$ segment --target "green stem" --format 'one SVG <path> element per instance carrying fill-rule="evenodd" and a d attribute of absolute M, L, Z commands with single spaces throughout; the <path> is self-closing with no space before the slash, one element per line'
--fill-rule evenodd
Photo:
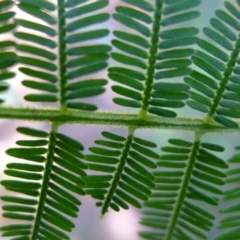
<path fill-rule="evenodd" d="M 55 144 L 56 137 L 55 136 L 56 133 L 59 125 L 56 123 L 52 123 L 51 130 L 50 134 L 49 139 L 48 151 L 46 159 L 45 170 L 44 172 L 42 186 L 40 194 L 38 206 L 35 221 L 35 223 L 33 227 L 33 231 L 32 233 L 31 240 L 36 240 L 38 236 L 38 232 L 40 228 L 40 224 L 42 219 L 42 217 L 44 210 L 45 203 L 47 195 L 47 191 L 50 180 L 50 176 L 52 169 Z"/>
<path fill-rule="evenodd" d="M 189 183 L 196 160 L 196 156 L 198 152 L 200 144 L 200 141 L 201 133 L 197 132 L 195 134 L 195 138 L 194 143 L 192 147 L 191 153 L 188 160 L 187 159 L 188 164 L 183 177 L 183 179 L 179 192 L 173 212 L 171 216 L 164 240 L 171 240 L 181 212 L 182 207 L 188 188 Z"/>
<path fill-rule="evenodd" d="M 66 113 L 67 112 L 66 101 L 66 97 L 67 89 L 66 91 L 67 78 L 66 76 L 67 72 L 66 63 L 67 59 L 66 48 L 67 50 L 66 41 L 66 32 L 65 25 L 66 27 L 65 8 L 65 1 L 63 0 L 58 0 L 58 16 L 59 22 L 58 26 L 59 42 L 59 55 L 58 53 L 59 59 L 59 67 L 60 87 L 60 108 L 62 113 Z"/>
<path fill-rule="evenodd" d="M 156 2 L 153 20 L 152 33 L 150 43 L 149 55 L 148 62 L 148 66 L 146 76 L 145 87 L 143 95 L 142 106 L 139 112 L 139 117 L 143 119 L 146 119 L 147 114 L 147 110 L 149 103 L 149 99 L 151 98 L 151 94 L 152 86 L 154 79 L 155 68 L 157 51 L 158 49 L 159 36 L 161 19 L 162 12 L 161 14 L 162 6 L 162 0 L 156 0 Z"/>
<path fill-rule="evenodd" d="M 130 113 L 119 113 L 111 111 L 96 111 L 96 112 L 76 110 L 69 110 L 67 114 L 62 114 L 59 109 L 53 108 L 27 108 L 0 106 L 0 119 L 23 120 L 31 121 L 35 121 L 42 122 L 40 121 L 57 122 L 60 124 L 72 124 L 79 123 L 88 125 L 124 127 L 132 126 L 136 128 L 143 128 L 166 129 L 176 130 L 191 131 L 201 131 L 205 133 L 213 132 L 226 134 L 227 133 L 240 133 L 240 128 L 235 129 L 227 128 L 216 123 L 212 123 L 211 125 L 204 125 L 202 122 L 202 118 L 192 117 L 178 117 L 173 119 L 160 117 L 155 115 L 148 115 L 146 120 L 140 119 L 139 118 L 138 114 Z M 239 124 L 240 124 L 240 121 L 235 121 Z"/>
<path fill-rule="evenodd" d="M 108 210 L 109 206 L 111 202 L 115 192 L 117 188 L 123 172 L 126 162 L 127 157 L 130 150 L 133 139 L 134 130 L 136 130 L 132 127 L 129 127 L 128 130 L 128 135 L 123 148 L 121 154 L 119 162 L 116 173 L 115 174 L 111 183 L 111 187 L 110 188 L 103 204 L 101 213 L 101 217 L 105 216 L 104 215 Z"/>
<path fill-rule="evenodd" d="M 239 36 L 236 42 L 233 50 L 229 58 L 230 59 L 228 63 L 227 64 L 225 72 L 224 70 L 223 78 L 220 82 L 219 86 L 216 92 L 215 96 L 212 101 L 212 104 L 209 110 L 207 115 L 203 121 L 203 122 L 207 124 L 211 123 L 212 119 L 218 108 L 225 90 L 226 90 L 227 85 L 232 74 L 234 67 L 235 66 L 239 55 L 240 49 L 240 36 Z"/>

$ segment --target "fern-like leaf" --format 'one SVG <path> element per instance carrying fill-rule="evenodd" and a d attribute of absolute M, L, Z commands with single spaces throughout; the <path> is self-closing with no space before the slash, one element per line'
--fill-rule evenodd
<path fill-rule="evenodd" d="M 196 110 L 206 113 L 205 123 L 209 123 L 213 119 L 217 122 L 227 127 L 235 128 L 239 125 L 229 118 L 240 118 L 239 77 L 239 61 L 240 41 L 238 36 L 240 28 L 240 11 L 231 2 L 227 1 L 225 3 L 226 10 L 216 10 L 215 12 L 216 16 L 210 20 L 212 27 L 203 29 L 204 34 L 211 40 L 201 40 L 198 45 L 201 49 L 196 51 L 196 53 L 192 58 L 195 65 L 203 70 L 204 74 L 195 69 L 189 77 L 185 77 L 185 82 L 195 90 L 190 92 L 191 100 L 186 103 L 191 107 Z M 239 1 L 235 1 L 239 8 L 240 7 Z"/>
<path fill-rule="evenodd" d="M 224 148 L 218 145 L 207 143 L 201 143 L 198 135 L 193 143 L 178 139 L 169 139 L 171 146 L 163 147 L 160 149 L 167 154 L 160 155 L 160 161 L 157 163 L 160 169 L 154 172 L 156 187 L 152 189 L 152 193 L 149 197 L 149 200 L 144 204 L 146 208 L 144 214 L 141 224 L 152 229 L 152 231 L 141 232 L 140 236 L 146 239 L 161 239 L 165 240 L 176 239 L 182 239 L 186 240 L 197 239 L 206 239 L 207 233 L 213 225 L 214 216 L 205 209 L 207 205 L 217 206 L 218 202 L 218 195 L 223 193 L 217 186 L 224 184 L 224 180 L 225 174 L 220 170 L 229 167 L 223 160 L 212 154 L 209 150 L 222 152 Z"/>
<path fill-rule="evenodd" d="M 9 89 L 9 85 L 3 81 L 13 78 L 16 74 L 8 70 L 8 68 L 13 66 L 13 65 L 17 63 L 17 56 L 12 49 L 16 46 L 14 42 L 9 40 L 5 40 L 0 42 L 0 93 L 5 91 Z M 11 9 L 15 2 L 11 1 L 1 1 L 0 4 L 0 35 L 3 34 L 7 33 L 14 30 L 15 29 L 15 25 L 12 20 L 16 13 L 11 10 Z M 4 102 L 4 100 L 0 98 L 0 104 Z"/>
<path fill-rule="evenodd" d="M 138 208 L 141 208 L 141 203 L 137 200 L 147 200 L 147 197 L 151 192 L 148 187 L 154 187 L 154 182 L 153 184 L 154 176 L 145 168 L 155 168 L 157 167 L 155 163 L 152 159 L 158 159 L 159 155 L 150 149 L 157 147 L 154 143 L 134 137 L 132 132 L 130 131 L 127 138 L 108 132 L 102 132 L 102 134 L 106 140 L 97 140 L 94 142 L 102 147 L 92 147 L 88 149 L 94 154 L 86 154 L 86 159 L 89 163 L 88 165 L 90 170 L 93 170 L 108 173 L 107 175 L 96 175 L 88 176 L 83 178 L 87 185 L 86 193 L 91 195 L 93 197 L 100 200 L 96 205 L 102 207 L 101 214 L 103 216 L 107 212 L 109 207 L 116 211 L 121 210 L 119 208 L 128 209 L 128 203 Z"/>
<path fill-rule="evenodd" d="M 122 0 L 130 6 L 117 6 L 116 12 L 113 16 L 115 20 L 134 31 L 134 33 L 128 33 L 121 31 L 114 31 L 115 38 L 112 41 L 113 46 L 121 52 L 112 52 L 112 58 L 122 64 L 132 66 L 133 69 L 122 67 L 113 67 L 109 68 L 109 77 L 113 80 L 125 86 L 113 86 L 112 89 L 115 93 L 128 98 L 114 98 L 113 100 L 116 104 L 140 109 L 139 115 L 142 119 L 146 117 L 147 112 L 166 117 L 175 117 L 177 113 L 167 108 L 180 108 L 184 106 L 183 100 L 188 99 L 188 86 L 182 83 L 165 82 L 164 79 L 172 78 L 187 75 L 192 71 L 189 67 L 191 63 L 190 57 L 193 53 L 193 49 L 188 47 L 199 40 L 194 36 L 198 33 L 198 29 L 193 27 L 183 28 L 174 28 L 175 24 L 193 19 L 199 16 L 199 12 L 190 9 L 197 6 L 200 2 L 199 0 L 188 0 L 175 3 L 159 0 L 153 5 L 146 1 L 134 1 Z M 152 30 L 148 27 L 152 24 Z"/>
<path fill-rule="evenodd" d="M 234 239 L 239 239 L 240 237 L 240 206 L 239 202 L 240 198 L 240 189 L 239 185 L 240 179 L 240 154 L 235 154 L 233 157 L 228 160 L 229 166 L 230 164 L 230 169 L 226 172 L 227 174 L 226 182 L 228 187 L 226 191 L 224 192 L 223 197 L 222 199 L 223 203 L 228 203 L 227 207 L 221 209 L 220 213 L 222 213 L 222 218 L 219 223 L 218 228 L 221 232 L 221 233 L 213 239 L 217 240 Z M 240 146 L 237 146 L 236 149 L 239 150 Z"/>
<path fill-rule="evenodd" d="M 35 138 L 37 140 L 22 140 L 15 142 L 20 148 L 10 148 L 5 152 L 9 155 L 27 161 L 26 163 L 21 162 L 9 163 L 4 173 L 18 180 L 4 180 L 0 183 L 8 190 L 22 194 L 19 196 L 2 196 L 1 199 L 8 204 L 3 205 L 3 217 L 23 221 L 23 223 L 4 226 L 1 229 L 4 237 L 10 236 L 16 239 L 70 239 L 65 232 L 70 232 L 74 228 L 74 224 L 69 218 L 76 218 L 81 203 L 71 192 L 82 195 L 86 194 L 82 188 L 86 183 L 80 178 L 86 175 L 84 171 L 88 166 L 80 160 L 84 157 L 82 153 L 83 147 L 79 142 L 64 135 L 56 132 L 56 126 L 54 123 L 50 133 L 30 128 L 20 127 L 16 130 L 21 133 Z"/>
<path fill-rule="evenodd" d="M 16 31 L 15 36 L 20 39 L 28 42 L 17 46 L 18 51 L 33 55 L 34 57 L 24 55 L 20 56 L 20 63 L 24 64 L 28 66 L 19 68 L 21 72 L 31 77 L 36 78 L 42 82 L 34 80 L 23 80 L 23 85 L 33 89 L 44 91 L 40 94 L 30 94 L 25 96 L 25 100 L 39 102 L 55 102 L 60 101 L 61 109 L 64 113 L 67 107 L 85 110 L 97 110 L 95 105 L 75 100 L 100 95 L 106 90 L 102 87 L 108 82 L 104 79 L 86 79 L 69 84 L 69 80 L 75 80 L 86 75 L 94 73 L 103 69 L 107 66 L 108 52 L 111 48 L 106 45 L 79 45 L 87 41 L 107 36 L 110 32 L 106 29 L 96 30 L 78 33 L 72 33 L 73 31 L 106 21 L 110 15 L 106 13 L 93 14 L 87 17 L 85 15 L 101 9 L 107 5 L 108 1 L 102 0 L 88 4 L 80 1 L 76 2 L 59 0 L 57 6 L 50 2 L 46 1 L 21 1 L 18 5 L 19 9 L 28 13 L 39 19 L 43 20 L 46 24 L 40 24 L 22 19 L 16 19 L 17 24 L 28 29 L 33 29 L 42 35 L 32 34 Z M 59 47 L 51 37 L 58 37 L 59 43 Z M 56 19 L 52 12 L 57 8 L 58 15 Z M 58 47 L 59 56 L 52 52 Z M 58 32 L 53 28 L 58 24 Z M 56 77 L 56 71 L 60 73 Z M 35 67 L 42 69 L 38 71 Z M 55 63 L 58 59 L 58 64 Z M 35 44 L 34 47 L 31 43 Z"/>

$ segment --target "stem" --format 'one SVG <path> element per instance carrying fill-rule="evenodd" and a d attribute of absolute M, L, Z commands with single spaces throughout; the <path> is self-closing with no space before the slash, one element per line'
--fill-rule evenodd
<path fill-rule="evenodd" d="M 59 125 L 56 123 L 52 123 L 51 130 L 50 134 L 49 139 L 48 151 L 46 159 L 45 170 L 43 178 L 42 186 L 40 194 L 38 206 L 36 215 L 35 224 L 34 224 L 32 233 L 31 240 L 36 240 L 37 238 L 38 232 L 40 228 L 40 224 L 42 219 L 42 217 L 44 210 L 45 202 L 47 195 L 47 191 L 50 180 L 50 175 L 52 170 L 53 160 L 54 151 L 55 145 L 55 139 L 56 139 L 55 135 L 57 131 Z"/>
<path fill-rule="evenodd" d="M 204 125 L 202 122 L 202 118 L 196 117 L 189 117 L 165 118 L 150 114 L 148 115 L 146 120 L 140 119 L 139 118 L 138 114 L 130 113 L 119 113 L 111 111 L 96 111 L 96 112 L 76 110 L 68 110 L 68 114 L 63 114 L 56 108 L 42 108 L 40 107 L 35 109 L 31 108 L 9 107 L 0 106 L 0 119 L 24 120 L 31 121 L 39 121 L 57 122 L 60 124 L 72 124 L 79 123 L 88 125 L 126 127 L 132 126 L 135 128 L 143 128 L 166 129 L 176 130 L 191 131 L 201 131 L 204 133 L 208 133 L 212 132 L 225 134 L 228 133 L 240 133 L 240 128 L 235 129 L 227 128 L 216 123 L 211 123 L 211 125 Z M 239 124 L 240 124 L 240 121 L 235 121 Z"/>
<path fill-rule="evenodd" d="M 158 48 L 159 36 L 161 19 L 162 12 L 161 14 L 162 6 L 162 0 L 156 0 L 156 2 L 153 20 L 152 33 L 150 41 L 150 46 L 148 62 L 148 66 L 146 76 L 145 87 L 143 95 L 142 106 L 142 107 L 139 112 L 139 117 L 143 119 L 146 119 L 147 113 L 147 109 L 149 104 L 149 100 L 151 96 L 152 84 L 153 84 L 155 69 L 156 60 L 156 56 Z"/>
<path fill-rule="evenodd" d="M 63 0 L 58 0 L 58 16 L 59 22 L 58 26 L 59 42 L 59 55 L 58 53 L 59 59 L 59 67 L 60 87 L 60 105 L 61 113 L 65 113 L 67 112 L 66 101 L 66 95 L 67 91 L 66 89 L 67 79 L 66 75 L 67 71 L 66 64 L 67 59 L 66 48 L 66 32 L 65 25 L 66 27 L 65 8 L 65 1 Z"/>
<path fill-rule="evenodd" d="M 198 152 L 200 144 L 200 138 L 201 134 L 198 132 L 195 133 L 195 138 L 191 153 L 188 160 L 187 159 L 188 163 L 183 179 L 179 192 L 173 212 L 171 216 L 164 240 L 171 240 L 172 238 L 173 232 L 174 234 L 176 223 L 177 225 L 178 220 L 182 207 L 188 188 L 189 183 L 196 160 L 196 156 Z"/>

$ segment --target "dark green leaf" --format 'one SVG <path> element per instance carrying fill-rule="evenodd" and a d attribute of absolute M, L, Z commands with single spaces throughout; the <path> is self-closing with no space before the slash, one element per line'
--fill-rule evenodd
<path fill-rule="evenodd" d="M 38 31 L 42 33 L 44 33 L 52 37 L 56 36 L 57 33 L 56 32 L 53 28 L 49 27 L 48 26 L 37 23 L 22 19 L 15 19 L 15 23 L 18 25 L 20 25 L 26 28 L 32 29 Z"/>
<path fill-rule="evenodd" d="M 39 8 L 43 8 L 50 11 L 54 11 L 56 8 L 55 4 L 52 3 L 48 1 L 44 0 L 35 0 L 34 2 L 30 0 L 16 0 L 19 1 L 22 3 L 25 3 Z"/>
<path fill-rule="evenodd" d="M 56 75 L 45 72 L 33 70 L 34 69 L 21 67 L 20 66 L 19 71 L 29 76 L 36 77 L 41 79 L 46 80 L 50 82 L 55 83 L 59 80 L 58 79 Z"/>
<path fill-rule="evenodd" d="M 165 91 L 161 91 L 157 90 L 159 91 L 155 91 L 152 93 L 152 97 L 155 98 L 169 99 L 172 100 L 184 100 L 188 98 L 188 94 L 187 93 L 177 92 Z"/>
<path fill-rule="evenodd" d="M 109 57 L 109 55 L 104 53 L 102 54 L 93 54 L 84 56 L 79 58 L 75 58 L 68 61 L 67 63 L 67 67 L 70 68 L 76 67 L 84 65 L 90 65 L 98 63 L 105 62 Z"/>
<path fill-rule="evenodd" d="M 154 8 L 153 7 L 150 3 L 144 0 L 123 0 L 123 2 L 125 2 L 141 9 L 145 11 L 152 12 Z"/>
<path fill-rule="evenodd" d="M 186 37 L 190 37 L 195 35 L 199 32 L 198 28 L 193 27 L 190 27 L 186 28 L 179 28 L 168 30 L 162 31 L 160 35 L 161 38 L 164 39 L 179 38 Z"/>
<path fill-rule="evenodd" d="M 217 30 L 223 34 L 224 36 L 233 41 L 235 41 L 237 36 L 236 35 L 234 32 L 225 25 L 218 19 L 216 18 L 212 18 L 210 21 L 212 26 Z"/>
<path fill-rule="evenodd" d="M 72 56 L 84 55 L 91 54 L 97 54 L 106 53 L 110 51 L 111 49 L 111 47 L 107 45 L 102 44 L 102 45 L 87 46 L 81 47 L 70 48 L 68 51 L 68 54 Z"/>
<path fill-rule="evenodd" d="M 134 151 L 130 151 L 129 154 L 130 156 L 138 162 L 139 162 L 147 167 L 151 168 L 155 168 L 157 167 L 155 163 L 147 158 L 139 154 L 138 152 Z"/>
<path fill-rule="evenodd" d="M 56 24 L 57 22 L 55 18 L 49 14 L 41 10 L 40 9 L 40 8 L 33 6 L 23 3 L 19 3 L 21 4 L 18 4 L 19 9 L 20 9 L 25 12 L 35 17 L 40 19 L 49 24 L 52 25 Z M 32 1 L 30 2 L 32 3 Z"/>
<path fill-rule="evenodd" d="M 131 18 L 134 18 L 143 22 L 148 23 L 148 24 L 152 22 L 152 18 L 147 14 L 141 11 L 139 11 L 135 9 L 127 7 L 118 6 L 116 9 L 116 13 L 117 12 L 122 15 L 124 15 Z"/>
<path fill-rule="evenodd" d="M 68 11 L 66 14 L 67 19 L 68 18 L 72 18 L 76 17 L 92 12 L 100 9 L 108 5 L 108 1 L 107 0 L 103 0 L 101 1 L 95 2 L 78 7 Z"/>
<path fill-rule="evenodd" d="M 149 44 L 147 40 L 144 38 L 140 36 L 133 34 L 128 33 L 121 31 L 113 31 L 114 36 L 118 37 L 119 38 L 128 42 L 130 42 L 140 46 L 146 49 L 149 48 Z"/>
<path fill-rule="evenodd" d="M 87 161 L 100 163 L 111 164 L 115 164 L 119 163 L 119 160 L 116 158 L 104 156 L 93 155 L 89 155 L 89 154 L 85 156 L 85 160 Z"/>
<path fill-rule="evenodd" d="M 168 142 L 173 145 L 184 147 L 187 147 L 188 148 L 192 146 L 192 143 L 191 142 L 179 139 L 169 139 Z"/>
<path fill-rule="evenodd" d="M 66 41 L 69 43 L 76 43 L 89 40 L 100 38 L 107 36 L 109 34 L 109 30 L 107 29 L 101 29 L 99 30 L 95 30 L 82 33 L 74 34 L 71 35 L 67 37 Z"/>
<path fill-rule="evenodd" d="M 37 102 L 56 102 L 58 101 L 58 97 L 54 95 L 40 94 L 29 94 L 25 96 L 24 99 L 28 101 Z"/>
<path fill-rule="evenodd" d="M 142 146 L 135 143 L 132 143 L 132 148 L 139 152 L 139 153 L 143 153 L 142 154 L 152 158 L 158 159 L 159 157 L 159 155 L 153 151 L 147 148 Z"/>
<path fill-rule="evenodd" d="M 53 49 L 57 47 L 56 42 L 47 38 L 42 37 L 34 35 L 35 34 L 31 34 L 22 32 L 16 32 L 15 35 L 16 37 L 21 39 L 24 40 L 29 41 L 34 43 L 39 44 L 43 46 L 48 47 L 51 49 Z"/>
<path fill-rule="evenodd" d="M 13 30 L 15 28 L 15 24 L 6 24 L 0 27 L 0 34 L 3 34 Z"/>
<path fill-rule="evenodd" d="M 218 88 L 218 85 L 214 80 L 207 76 L 195 70 L 191 73 L 191 75 L 190 76 L 196 80 L 209 87 L 215 90 L 216 89 Z"/>
<path fill-rule="evenodd" d="M 114 134 L 110 132 L 103 131 L 102 133 L 102 137 L 103 135 L 104 137 L 109 139 L 112 140 L 116 141 L 123 142 L 126 140 L 124 137 Z"/>
<path fill-rule="evenodd" d="M 62 187 L 67 189 L 71 191 L 80 195 L 85 195 L 85 193 L 83 189 L 82 189 L 78 186 L 74 184 L 73 184 L 70 182 L 55 174 L 51 174 L 51 179 Z"/>
<path fill-rule="evenodd" d="M 240 31 L 240 25 L 238 21 L 234 18 L 225 12 L 226 11 L 220 10 L 216 10 L 215 13 L 217 17 L 229 25 L 233 28 L 234 28 L 238 31 Z"/>
<path fill-rule="evenodd" d="M 48 70 L 53 72 L 57 70 L 57 66 L 53 63 L 49 63 L 49 62 L 34 58 L 29 57 L 25 57 L 21 56 L 20 55 L 19 60 L 20 63 L 32 66 L 41 68 L 45 70 Z"/>
<path fill-rule="evenodd" d="M 140 59 L 133 57 L 128 56 L 123 54 L 117 53 L 112 53 L 112 55 L 111 55 L 113 59 L 119 62 L 124 64 L 129 65 L 135 66 L 143 69 L 146 69 L 147 67 L 146 63 Z"/>
<path fill-rule="evenodd" d="M 187 105 L 196 110 L 206 113 L 208 113 L 209 110 L 208 107 L 207 107 L 204 105 L 200 103 L 193 101 L 186 101 Z"/>
<path fill-rule="evenodd" d="M 213 57 L 208 54 L 204 53 L 203 51 L 197 50 L 195 54 L 195 56 L 196 56 L 204 61 L 215 68 L 220 71 L 224 71 L 226 67 L 225 66 L 223 62 Z"/>
<path fill-rule="evenodd" d="M 179 49 L 166 51 L 162 51 L 157 55 L 157 59 L 169 59 L 178 58 L 182 58 L 190 56 L 194 53 L 194 50 L 189 48 L 187 49 Z"/>
<path fill-rule="evenodd" d="M 141 204 L 136 200 L 127 194 L 123 191 L 119 189 L 118 190 L 117 188 L 116 193 L 120 198 L 129 203 L 135 207 L 137 208 L 141 208 Z"/>
<path fill-rule="evenodd" d="M 155 143 L 141 138 L 136 137 L 135 136 L 133 140 L 137 143 L 144 146 L 152 148 L 156 148 L 157 146 Z"/>
<path fill-rule="evenodd" d="M 46 153 L 47 151 L 47 149 L 45 148 L 11 148 L 7 150 L 6 153 L 11 156 L 16 156 L 20 155 L 22 156 L 37 155 L 41 155 Z"/>
<path fill-rule="evenodd" d="M 168 49 L 173 48 L 179 46 L 188 46 L 194 44 L 196 44 L 197 43 L 199 39 L 196 37 L 184 37 L 186 38 L 182 37 L 184 38 L 175 38 L 163 41 L 160 42 L 159 47 L 161 49 Z"/>
<path fill-rule="evenodd" d="M 36 190 L 40 188 L 41 186 L 41 184 L 40 183 L 32 182 L 26 182 L 14 180 L 2 180 L 1 183 L 4 187 L 17 188 L 29 190 Z"/>
<path fill-rule="evenodd" d="M 180 1 L 178 4 L 178 2 L 175 4 L 168 6 L 164 8 L 163 13 L 165 15 L 167 15 L 179 12 L 180 11 L 186 10 L 197 6 L 202 2 L 199 0 L 186 0 L 184 1 Z"/>
<path fill-rule="evenodd" d="M 141 103 L 137 101 L 127 99 L 119 98 L 113 98 L 113 102 L 121 106 L 136 108 L 140 108 L 141 107 Z"/>
<path fill-rule="evenodd" d="M 32 129 L 34 128 L 22 127 L 18 127 L 17 130 L 18 132 L 23 134 L 26 135 L 36 137 L 44 137 L 44 138 L 48 136 L 48 133 L 40 130 Z"/>
<path fill-rule="evenodd" d="M 78 78 L 85 75 L 94 73 L 99 71 L 107 67 L 108 64 L 104 62 L 99 62 L 101 63 L 94 63 L 88 66 L 77 69 L 70 72 L 68 72 L 67 77 L 67 78 L 71 80 L 71 79 Z"/>
<path fill-rule="evenodd" d="M 2 195 L 1 200 L 7 202 L 11 202 L 20 204 L 31 205 L 37 205 L 38 203 L 38 201 L 33 199 L 29 199 L 20 197 L 8 196 L 3 196 Z"/>
<path fill-rule="evenodd" d="M 204 148 L 214 151 L 219 152 L 223 152 L 224 151 L 224 147 L 222 147 L 222 146 L 210 143 L 203 143 L 205 142 L 201 143 L 201 146 Z"/>
<path fill-rule="evenodd" d="M 105 92 L 105 89 L 103 88 L 99 88 L 95 87 L 97 88 L 87 88 L 77 89 L 76 91 L 72 91 L 68 93 L 66 97 L 67 97 L 68 100 L 71 99 L 83 98 L 96 96 L 101 94 Z"/>
<path fill-rule="evenodd" d="M 109 19 L 110 15 L 107 13 L 99 13 L 101 14 L 97 14 L 83 18 L 82 18 L 78 20 L 70 22 L 72 23 L 67 24 L 66 30 L 69 32 L 72 32 L 81 28 L 87 27 L 93 25 L 103 22 L 107 21 Z"/>
<path fill-rule="evenodd" d="M 118 40 L 117 41 L 116 39 L 112 40 L 113 47 L 114 46 L 118 49 L 131 55 L 134 55 L 141 58 L 146 59 L 148 58 L 148 56 L 147 52 L 143 50 L 140 48 L 130 45 Z"/>
<path fill-rule="evenodd" d="M 30 221 L 34 220 L 34 216 L 25 214 L 21 214 L 8 212 L 6 212 L 2 214 L 3 217 L 13 219 L 19 220 Z"/>
<path fill-rule="evenodd" d="M 108 69 L 110 73 L 114 73 L 125 76 L 126 77 L 128 77 L 142 81 L 145 80 L 145 75 L 142 73 L 141 72 L 130 69 L 118 67 L 112 67 Z"/>
<path fill-rule="evenodd" d="M 191 91 L 189 92 L 191 99 L 192 99 L 197 102 L 209 107 L 211 106 L 211 102 L 210 99 L 200 94 L 193 91 Z"/>
<path fill-rule="evenodd" d="M 5 22 L 9 20 L 15 16 L 15 12 L 13 12 L 9 11 L 9 12 L 0 13 L 0 22 Z"/>
<path fill-rule="evenodd" d="M 146 178 L 150 180 L 154 180 L 155 178 L 152 173 L 149 172 L 146 168 L 142 166 L 132 159 L 131 158 L 127 158 L 127 162 L 130 167 L 140 174 Z"/>
<path fill-rule="evenodd" d="M 214 91 L 203 84 L 197 80 L 194 79 L 189 77 L 185 77 L 184 79 L 185 83 L 189 84 L 190 86 L 203 94 L 211 98 L 215 97 L 214 96 Z"/>
<path fill-rule="evenodd" d="M 114 19 L 126 26 L 133 29 L 147 37 L 150 37 L 151 34 L 149 28 L 133 19 L 120 14 L 114 13 L 113 16 Z"/>
<path fill-rule="evenodd" d="M 58 88 L 55 85 L 51 84 L 50 84 L 39 82 L 27 80 L 23 80 L 25 81 L 22 81 L 22 84 L 27 87 L 34 89 L 40 90 L 52 93 L 56 93 L 58 92 Z"/>
<path fill-rule="evenodd" d="M 200 40 L 198 43 L 198 44 L 201 48 L 205 50 L 209 53 L 223 61 L 226 62 L 228 61 L 229 57 L 226 53 L 214 45 L 204 40 Z"/>
<path fill-rule="evenodd" d="M 25 172 L 13 170 L 7 169 L 8 170 L 4 170 L 4 172 L 5 174 L 10 176 L 24 179 L 33 180 L 40 180 L 42 179 L 42 175 L 40 174 Z"/>
<path fill-rule="evenodd" d="M 117 93 L 123 96 L 124 96 L 140 101 L 142 100 L 142 96 L 139 92 L 131 90 L 127 88 L 119 86 L 112 86 L 112 90 Z"/>
<path fill-rule="evenodd" d="M 218 80 L 221 80 L 223 76 L 222 75 L 220 71 L 218 70 L 213 66 L 206 62 L 200 58 L 196 56 L 192 57 L 194 64 L 198 66 L 200 68 L 205 71 Z"/>
<path fill-rule="evenodd" d="M 173 78 L 182 76 L 190 74 L 193 71 L 189 68 L 179 68 L 177 69 L 169 70 L 156 72 L 155 74 L 155 78 L 158 80 L 159 79 L 169 78 Z"/>
<path fill-rule="evenodd" d="M 192 11 L 188 12 L 172 16 L 169 17 L 164 19 L 162 22 L 162 25 L 165 26 L 166 26 L 182 22 L 189 21 L 193 19 L 198 18 L 200 15 L 201 14 L 197 11 Z"/>
<path fill-rule="evenodd" d="M 231 42 L 223 36 L 213 30 L 209 28 L 203 28 L 203 30 L 204 34 L 217 43 L 226 49 L 230 51 L 233 49 L 233 46 Z"/>
<path fill-rule="evenodd" d="M 53 53 L 49 51 L 36 47 L 29 46 L 27 45 L 20 44 L 18 45 L 17 46 L 17 50 L 20 51 L 29 53 L 35 55 L 51 60 L 56 60 L 57 57 L 56 54 Z"/>
<path fill-rule="evenodd" d="M 111 166 L 98 164 L 88 164 L 89 169 L 91 170 L 103 172 L 112 173 L 117 170 L 116 169 L 116 168 Z"/>

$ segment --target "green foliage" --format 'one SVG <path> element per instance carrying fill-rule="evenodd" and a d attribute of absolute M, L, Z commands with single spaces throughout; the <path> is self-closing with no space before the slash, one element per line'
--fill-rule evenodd
<path fill-rule="evenodd" d="M 120 0 L 112 15 L 107 12 L 108 0 L 55 0 L 2 0 L 0 4 L 0 35 L 9 34 L 8 40 L 0 40 L 0 118 L 42 121 L 51 122 L 51 129 L 47 131 L 25 127 L 18 127 L 17 132 L 29 138 L 16 141 L 17 147 L 7 149 L 5 153 L 16 160 L 7 165 L 4 174 L 10 177 L 1 181 L 1 185 L 7 190 L 16 194 L 1 195 L 3 216 L 13 222 L 0 228 L 3 237 L 9 237 L 14 240 L 43 239 L 70 239 L 69 234 L 75 226 L 72 219 L 77 217 L 82 203 L 76 195 L 88 195 L 97 200 L 96 206 L 101 207 L 101 217 L 111 210 L 128 209 L 132 206 L 138 208 L 143 208 L 140 223 L 144 228 L 139 234 L 141 238 L 152 240 L 178 240 L 209 239 L 210 232 L 215 234 L 213 240 L 240 239 L 240 207 L 239 203 L 240 193 L 240 154 L 231 155 L 228 161 L 221 156 L 225 148 L 210 141 L 205 142 L 202 135 L 213 132 L 222 133 L 239 132 L 240 104 L 240 56 L 240 0 L 224 1 L 224 8 L 215 11 L 215 16 L 210 19 L 210 25 L 198 30 L 191 21 L 201 16 L 197 8 L 201 4 L 201 0 Z M 76 123 L 117 126 L 125 126 L 128 131 L 127 136 L 119 135 L 113 132 L 103 131 L 102 138 L 94 141 L 95 145 L 88 148 L 88 153 L 83 153 L 84 147 L 80 142 L 59 132 L 59 126 L 68 123 Z M 2 92 L 9 90 L 8 80 L 18 77 L 18 71 L 25 76 L 21 84 L 30 89 L 30 93 L 24 96 L 24 100 L 32 102 L 58 103 L 58 107 L 47 109 L 37 107 L 33 109 L 4 105 Z M 194 139 L 188 141 L 174 133 L 175 137 L 168 140 L 169 146 L 162 146 L 162 141 L 165 137 L 162 132 L 157 141 L 137 137 L 136 130 L 141 128 L 188 130 L 194 134 Z M 103 94 L 106 90 L 105 86 L 110 82 L 114 96 L 112 101 L 122 107 L 135 108 L 139 113 L 116 113 L 109 111 L 97 111 L 97 106 L 87 99 Z M 205 115 L 201 118 L 177 117 L 177 109 L 187 106 L 191 108 L 191 113 L 201 112 Z M 111 32 L 105 27 L 98 27 L 110 19 L 119 25 L 112 33 L 111 44 L 105 44 L 104 40 Z M 14 8 L 32 16 L 34 20 L 17 18 Z M 107 77 L 96 78 L 96 73 L 104 73 L 107 68 Z M 201 40 L 197 34 L 202 31 L 203 35 Z M 210 213 L 209 208 L 220 215 Z M 13 71 L 12 66 L 18 69 Z"/>

